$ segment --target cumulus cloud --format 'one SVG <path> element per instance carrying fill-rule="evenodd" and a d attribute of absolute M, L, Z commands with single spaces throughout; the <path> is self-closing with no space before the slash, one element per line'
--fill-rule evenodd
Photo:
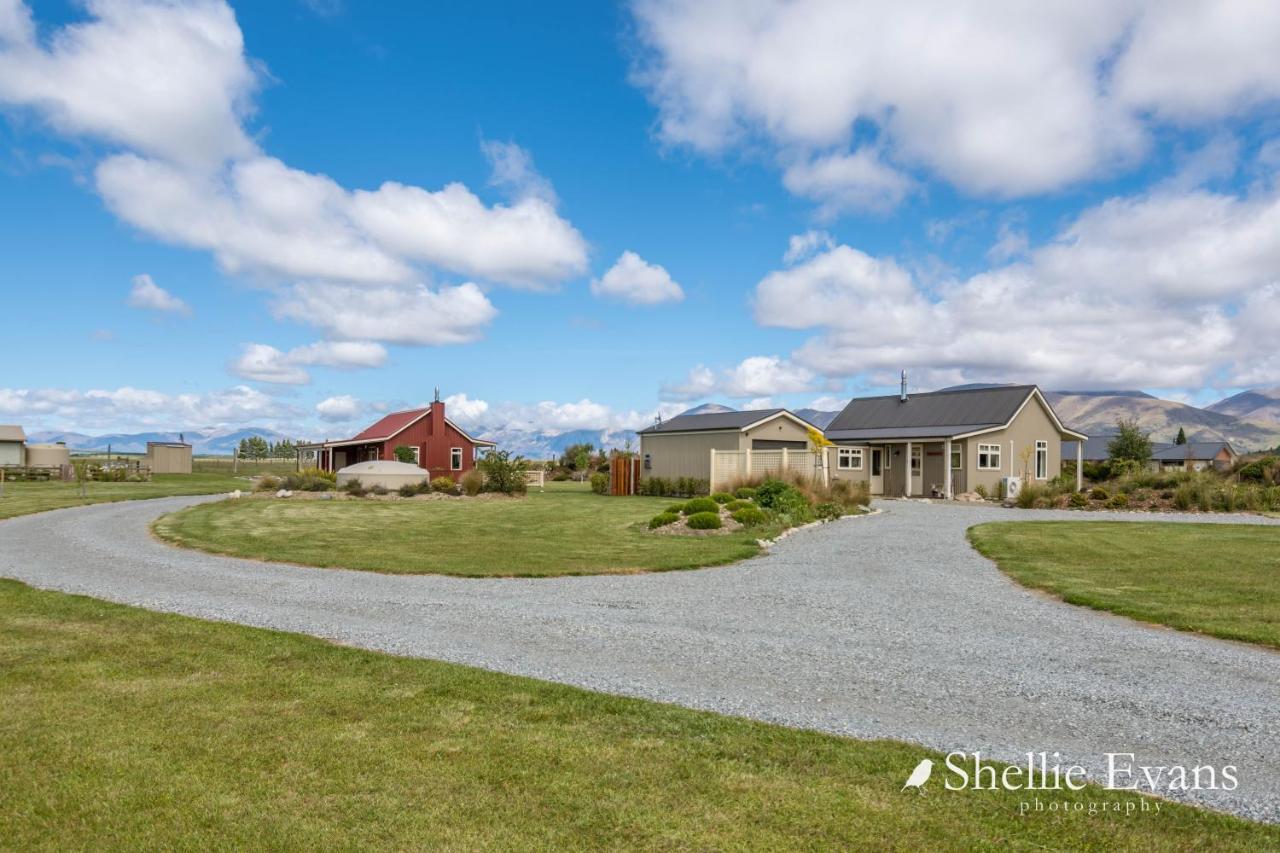
<path fill-rule="evenodd" d="M 94 169 L 94 186 L 110 210 L 123 221 L 160 241 L 210 252 L 227 273 L 247 275 L 278 293 L 294 288 L 309 301 L 324 301 L 341 287 L 348 300 L 340 318 L 328 310 L 313 322 L 340 337 L 434 344 L 470 342 L 497 312 L 475 285 L 426 287 L 441 272 L 519 288 L 547 290 L 587 270 L 587 244 L 576 228 L 558 214 L 551 184 L 535 171 L 529 153 L 513 143 L 484 142 L 483 151 L 494 167 L 493 184 L 511 192 L 510 204 L 487 204 L 460 182 L 434 190 L 388 181 L 373 189 L 349 189 L 327 176 L 294 168 L 263 151 L 246 128 L 265 71 L 248 57 L 233 11 L 221 0 L 183 4 L 151 0 L 96 0 L 87 4 L 88 20 L 50 29 L 49 38 L 38 41 L 30 10 L 18 0 L 0 0 L 0 105 L 34 112 L 58 132 L 106 143 L 112 148 Z M 427 330 L 413 334 L 400 323 L 362 322 L 361 313 L 377 313 L 391 303 L 407 308 Z M 294 311 L 293 318 L 312 324 L 313 317 Z M 460 329 L 445 329 L 463 315 Z"/>
<path fill-rule="evenodd" d="M 343 422 L 352 420 L 360 414 L 362 410 L 361 402 L 355 397 L 350 395 L 331 396 L 323 400 L 315 406 L 315 411 L 322 420 L 329 422 Z"/>
<path fill-rule="evenodd" d="M 762 140 L 774 147 L 783 163 L 799 156 L 828 156 L 829 184 L 813 168 L 791 176 L 793 190 L 808 197 L 827 186 L 839 205 L 865 197 L 866 185 L 886 190 L 885 205 L 903 188 L 853 144 L 855 124 L 874 130 L 879 148 L 895 163 L 910 164 L 972 193 L 1013 196 L 1053 190 L 1139 160 L 1159 126 L 1214 122 L 1280 96 L 1280 8 L 1245 0 L 1172 4 L 1149 0 L 1058 0 L 1029 7 L 1019 3 L 945 4 L 916 0 L 890 4 L 836 0 L 683 3 L 676 0 L 637 0 L 632 7 L 642 48 L 632 76 L 659 109 L 659 133 L 664 141 L 711 153 Z"/>
<path fill-rule="evenodd" d="M 380 367 L 387 361 L 387 351 L 379 344 L 367 341 L 325 341 L 302 346 L 285 352 L 266 344 L 252 343 L 244 345 L 240 356 L 229 365 L 229 371 L 242 378 L 266 383 L 285 384 L 307 384 L 311 379 L 304 366 L 322 366 L 345 370 Z"/>
<path fill-rule="evenodd" d="M 54 30 L 46 47 L 37 40 L 29 8 L 19 0 L 0 0 L 0 102 L 34 110 L 58 131 L 69 135 L 98 138 L 183 164 L 208 167 L 227 158 L 252 154 L 257 148 L 243 127 L 261 78 L 244 53 L 243 37 L 231 9 L 223 2 L 168 3 L 139 0 L 93 0 L 87 4 L 91 19 Z"/>
<path fill-rule="evenodd" d="M 659 394 L 664 401 L 690 401 L 718 395 L 740 398 L 760 398 L 781 394 L 810 390 L 815 380 L 814 371 L 778 356 L 753 356 L 744 359 L 736 365 L 717 372 L 704 365 L 695 366 L 684 380 L 663 386 Z"/>
<path fill-rule="evenodd" d="M 145 310 L 190 315 L 192 310 L 185 302 L 157 285 L 149 274 L 142 274 L 134 277 L 128 301 L 129 306 Z"/>
<path fill-rule="evenodd" d="M 114 389 L 0 389 L 0 415 L 29 422 L 38 422 L 50 428 L 91 429 L 171 429 L 183 427 L 207 427 L 262 422 L 270 424 L 293 419 L 300 415 L 298 409 L 287 402 L 249 387 L 242 385 L 203 394 L 173 394 L 127 386 Z"/>
<path fill-rule="evenodd" d="M 635 305 L 653 305 L 684 300 L 684 292 L 680 285 L 673 280 L 665 268 L 645 261 L 636 253 L 628 250 L 623 252 L 617 261 L 602 277 L 591 282 L 591 292 L 598 296 L 613 298 Z"/>
<path fill-rule="evenodd" d="M 1115 198 L 1083 212 L 1053 239 L 1027 252 L 1024 259 L 927 288 L 891 258 L 876 258 L 843 244 L 764 278 L 755 289 L 755 317 L 761 325 L 823 331 L 792 355 L 797 364 L 828 376 L 889 375 L 900 367 L 916 368 L 916 378 L 947 382 L 1004 379 L 1013 365 L 1024 378 L 1055 386 L 1177 388 L 1221 384 L 1280 382 L 1269 326 L 1275 325 L 1280 264 L 1280 196 L 1271 191 L 1248 197 L 1197 191 L 1180 194 L 1158 191 L 1133 197 Z"/>
<path fill-rule="evenodd" d="M 831 235 L 825 231 L 815 230 L 811 230 L 799 235 L 794 235 L 790 238 L 788 248 L 783 257 L 784 263 L 791 264 L 806 259 L 820 250 L 833 248 L 835 244 Z"/>
<path fill-rule="evenodd" d="M 471 399 L 464 393 L 445 396 L 444 400 L 447 416 L 451 419 L 463 424 L 475 424 L 480 422 L 489 411 L 489 405 L 485 400 Z"/>
<path fill-rule="evenodd" d="M 788 167 L 783 174 L 783 185 L 795 195 L 819 202 L 818 215 L 822 218 L 833 218 L 842 212 L 857 211 L 885 212 L 897 207 L 912 188 L 914 182 L 906 174 L 886 164 L 875 151 L 864 148 L 849 154 L 835 153 L 796 163 Z"/>
<path fill-rule="evenodd" d="M 485 328 L 497 314 L 497 310 L 475 283 L 431 289 L 423 285 L 368 287 L 316 282 L 298 283 L 282 293 L 272 306 L 276 317 L 291 319 L 317 326 L 335 338 L 380 341 L 420 346 L 436 346 L 465 343 L 480 339 Z"/>

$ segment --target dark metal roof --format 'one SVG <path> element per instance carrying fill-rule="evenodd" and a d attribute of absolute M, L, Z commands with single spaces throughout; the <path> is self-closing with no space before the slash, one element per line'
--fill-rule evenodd
<path fill-rule="evenodd" d="M 1180 461 L 1189 458 L 1195 460 L 1213 460 L 1223 448 L 1228 448 L 1234 456 L 1234 450 L 1228 442 L 1222 441 L 1212 441 L 1210 442 L 1191 442 L 1181 445 L 1160 445 L 1153 451 L 1152 458 L 1157 460 L 1168 461 Z"/>
<path fill-rule="evenodd" d="M 907 430 L 929 428 L 937 431 L 928 434 L 935 437 L 960 434 L 1007 423 L 1035 389 L 1035 385 L 1020 385 L 945 391 L 911 394 L 905 402 L 897 395 L 853 399 L 827 427 L 827 435 L 833 437 L 837 434 L 870 430 L 882 431 L 882 437 L 899 436 L 908 438 Z"/>
<path fill-rule="evenodd" d="M 939 426 L 835 430 L 828 428 L 825 433 L 828 439 L 834 441 L 867 441 L 887 439 L 943 438 L 1003 425 L 1002 424 L 981 424 Z"/>
<path fill-rule="evenodd" d="M 1083 454 L 1084 461 L 1097 462 L 1109 460 L 1110 456 L 1108 446 L 1110 441 L 1115 438 L 1115 434 L 1104 434 L 1100 435 L 1091 435 L 1085 443 Z M 1061 446 L 1062 460 L 1067 461 L 1075 461 L 1077 441 L 1063 441 Z"/>
<path fill-rule="evenodd" d="M 701 431 L 711 431 L 735 429 L 740 430 L 752 424 L 785 412 L 805 421 L 784 408 L 761 410 L 721 412 L 677 416 L 639 431 L 642 434 Z"/>

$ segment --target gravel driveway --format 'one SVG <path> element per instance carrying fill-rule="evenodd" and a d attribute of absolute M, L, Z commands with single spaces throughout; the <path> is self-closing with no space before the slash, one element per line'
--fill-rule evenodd
<path fill-rule="evenodd" d="M 1280 823 L 1280 653 L 1155 628 L 1054 601 L 1016 586 L 968 546 L 963 531 L 975 523 L 1000 519 L 1149 520 L 1160 517 L 1007 510 L 992 507 L 885 502 L 879 515 L 845 520 L 798 533 L 775 546 L 771 554 L 729 567 L 660 574 L 539 579 L 466 579 L 313 569 L 212 556 L 171 547 L 149 538 L 147 525 L 159 515 L 212 498 L 169 498 L 64 510 L 0 522 L 0 574 L 42 587 L 200 617 L 304 633 L 370 649 L 445 660 L 594 689 L 865 738 L 894 738 L 1016 762 L 1028 751 L 1055 751 L 1096 771 L 1105 766 L 1105 752 L 1136 753 L 1136 765 L 1238 765 L 1239 790 L 1189 794 L 1210 806 Z"/>

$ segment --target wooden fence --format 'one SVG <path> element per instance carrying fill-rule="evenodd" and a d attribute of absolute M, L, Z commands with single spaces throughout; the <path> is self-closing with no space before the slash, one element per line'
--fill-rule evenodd
<path fill-rule="evenodd" d="M 828 471 L 826 467 L 826 453 L 818 454 L 805 450 L 783 448 L 774 450 L 757 450 L 727 451 L 711 449 L 710 454 L 710 489 L 712 493 L 732 485 L 735 481 L 768 477 L 779 477 L 785 474 L 806 478 L 828 484 Z"/>
<path fill-rule="evenodd" d="M 641 475 L 640 460 L 637 456 L 615 452 L 612 456 L 610 462 L 610 494 L 616 496 L 625 496 L 637 494 Z"/>

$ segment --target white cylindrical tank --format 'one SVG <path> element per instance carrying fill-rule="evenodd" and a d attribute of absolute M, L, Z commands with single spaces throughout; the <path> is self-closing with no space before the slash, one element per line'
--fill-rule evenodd
<path fill-rule="evenodd" d="M 337 485 L 340 489 L 349 481 L 356 479 L 366 488 L 380 485 L 390 490 L 395 490 L 404 485 L 417 485 L 430 476 L 428 471 L 412 464 L 393 461 L 380 460 L 357 463 L 343 468 L 337 471 Z"/>

